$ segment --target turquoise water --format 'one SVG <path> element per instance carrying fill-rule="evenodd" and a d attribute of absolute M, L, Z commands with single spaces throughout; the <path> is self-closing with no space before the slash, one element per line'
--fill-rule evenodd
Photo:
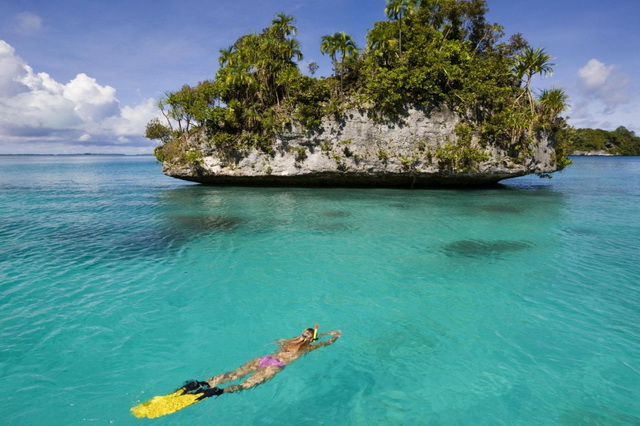
<path fill-rule="evenodd" d="M 293 336 L 318 321 L 321 330 L 342 329 L 343 337 L 334 345 L 309 354 L 260 387 L 238 394 L 221 396 L 157 420 L 153 424 L 224 424 L 261 425 L 462 424 L 511 425 L 640 424 L 640 220 L 640 158 L 574 158 L 574 166 L 550 179 L 519 178 L 494 189 L 414 191 L 397 190 L 212 188 L 185 183 L 162 176 L 159 165 L 150 157 L 0 157 L 0 414 L 5 425 L 139 424 L 128 408 L 155 395 L 168 393 L 188 379 L 209 377 L 276 349 L 273 340 Z"/>

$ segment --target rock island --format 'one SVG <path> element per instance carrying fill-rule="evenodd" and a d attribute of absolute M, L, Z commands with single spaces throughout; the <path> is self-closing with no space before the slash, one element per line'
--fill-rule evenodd
<path fill-rule="evenodd" d="M 154 152 L 168 176 L 208 184 L 230 185 L 399 187 L 474 186 L 493 184 L 504 179 L 536 173 L 546 175 L 570 164 L 555 134 L 568 126 L 561 116 L 568 98 L 560 88 L 533 93 L 531 79 L 552 73 L 551 56 L 541 48 L 532 48 L 520 33 L 505 40 L 501 25 L 486 22 L 487 9 L 485 0 L 388 0 L 385 13 L 389 20 L 375 22 L 367 34 L 367 45 L 359 49 L 350 35 L 340 32 L 322 37 L 319 44 L 320 52 L 331 57 L 333 67 L 330 77 L 316 77 L 317 64 L 308 62 L 305 74 L 300 70 L 302 56 L 293 17 L 279 13 L 265 30 L 240 37 L 231 47 L 221 50 L 216 78 L 166 94 L 157 104 L 165 120 L 154 119 L 147 125 L 146 136 L 161 142 Z"/>

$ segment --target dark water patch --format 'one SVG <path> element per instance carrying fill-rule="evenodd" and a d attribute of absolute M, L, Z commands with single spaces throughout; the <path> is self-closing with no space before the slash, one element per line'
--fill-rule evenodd
<path fill-rule="evenodd" d="M 525 241 L 503 240 L 490 241 L 486 240 L 459 240 L 448 244 L 444 247 L 444 251 L 447 255 L 454 256 L 477 257 L 495 257 L 528 249 L 532 247 L 531 243 Z"/>
<path fill-rule="evenodd" d="M 338 222 L 340 223 L 330 223 L 320 224 L 314 225 L 312 229 L 317 232 L 324 233 L 340 233 L 353 231 L 355 228 L 349 224 Z"/>
<path fill-rule="evenodd" d="M 84 256 L 92 256 L 98 258 L 128 258 L 142 256 L 163 256 L 180 247 L 197 237 L 231 230 L 244 223 L 243 219 L 233 216 L 213 215 L 186 216 L 165 216 L 160 222 L 154 221 L 143 223 L 139 223 L 127 221 L 101 222 L 87 220 L 81 223 L 64 223 L 53 226 L 42 226 L 40 230 L 46 238 L 46 248 L 55 252 L 57 256 L 76 258 Z"/>
<path fill-rule="evenodd" d="M 29 236 L 35 241 L 41 241 L 50 249 L 58 249 L 68 252 L 88 250 L 98 250 L 103 246 L 112 244 L 113 240 L 117 239 L 117 235 L 126 232 L 119 224 L 86 220 L 76 222 L 40 223 L 33 229 L 33 233 Z"/>
<path fill-rule="evenodd" d="M 42 234 L 43 238 L 41 242 L 35 242 L 32 251 L 46 251 L 50 255 L 66 262 L 70 265 L 86 264 L 103 259 L 120 259 L 128 257 L 127 252 L 131 247 L 127 242 L 123 243 L 129 236 L 135 233 L 137 227 L 132 227 L 130 223 L 114 222 L 83 221 L 85 222 L 60 224 L 57 226 L 40 228 L 38 231 Z"/>
<path fill-rule="evenodd" d="M 244 219 L 234 216 L 219 215 L 189 216 L 183 216 L 167 217 L 164 223 L 164 227 L 157 227 L 125 237 L 118 242 L 119 247 L 124 255 L 150 256 L 167 254 L 186 244 L 191 240 L 198 237 L 232 230 L 244 223 Z"/>
<path fill-rule="evenodd" d="M 567 234 L 571 234 L 579 236 L 592 236 L 597 235 L 599 234 L 599 230 L 598 228 L 588 227 L 582 227 L 575 226 L 571 227 L 567 227 L 562 230 Z"/>
<path fill-rule="evenodd" d="M 351 213 L 346 211 L 332 210 L 334 211 L 326 211 L 321 214 L 323 217 L 332 218 L 343 218 L 351 216 Z"/>
<path fill-rule="evenodd" d="M 525 210 L 517 206 L 499 205 L 483 205 L 478 207 L 478 209 L 484 211 L 492 213 L 515 213 L 513 214 L 521 213 Z"/>
<path fill-rule="evenodd" d="M 244 219 L 236 216 L 224 215 L 190 215 L 188 216 L 178 216 L 169 218 L 170 221 L 173 222 L 172 226 L 176 227 L 179 232 L 186 232 L 192 234 L 208 233 L 231 230 L 243 224 L 245 221 Z"/>
<path fill-rule="evenodd" d="M 0 223 L 0 239 L 15 239 L 24 237 L 26 232 L 32 224 L 30 221 L 21 219 L 8 218 L 4 218 Z"/>
<path fill-rule="evenodd" d="M 415 206 L 414 205 L 410 203 L 394 202 L 389 204 L 389 207 L 402 210 L 408 210 Z"/>

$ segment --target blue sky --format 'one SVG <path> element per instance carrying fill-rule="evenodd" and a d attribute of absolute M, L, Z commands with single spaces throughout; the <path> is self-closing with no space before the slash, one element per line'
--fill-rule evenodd
<path fill-rule="evenodd" d="M 156 144 L 142 137 L 146 122 L 156 114 L 154 103 L 164 92 L 213 77 L 217 67 L 218 50 L 231 45 L 240 35 L 266 27 L 277 12 L 284 12 L 295 16 L 305 59 L 300 63 L 303 70 L 310 61 L 317 61 L 322 75 L 331 74 L 329 59 L 319 54 L 320 36 L 346 30 L 363 47 L 366 33 L 374 21 L 384 19 L 385 0 L 153 0 L 60 0 L 0 0 L 0 153 L 150 153 Z M 574 126 L 613 129 L 622 124 L 640 135 L 640 26 L 636 23 L 640 12 L 640 0 L 537 0 L 488 0 L 488 20 L 504 25 L 507 36 L 520 31 L 533 47 L 543 46 L 554 58 L 554 76 L 534 81 L 537 88 L 559 87 L 570 95 L 571 108 L 566 114 Z"/>

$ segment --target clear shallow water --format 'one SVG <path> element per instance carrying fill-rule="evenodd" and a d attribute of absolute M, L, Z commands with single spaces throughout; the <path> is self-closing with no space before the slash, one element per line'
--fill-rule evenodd
<path fill-rule="evenodd" d="M 393 190 L 212 188 L 188 184 L 162 176 L 159 165 L 150 157 L 0 157 L 0 411 L 4 424 L 138 424 L 128 408 L 153 396 L 170 392 L 187 379 L 209 377 L 276 349 L 269 342 L 294 335 L 317 321 L 323 330 L 342 329 L 343 337 L 334 345 L 305 356 L 266 384 L 246 392 L 209 400 L 153 422 L 157 424 L 215 423 L 226 424 L 488 424 L 640 424 L 640 283 L 637 265 L 640 260 L 640 158 L 575 158 L 573 167 L 549 180 L 529 177 L 512 180 L 497 189 L 416 191 Z"/>

